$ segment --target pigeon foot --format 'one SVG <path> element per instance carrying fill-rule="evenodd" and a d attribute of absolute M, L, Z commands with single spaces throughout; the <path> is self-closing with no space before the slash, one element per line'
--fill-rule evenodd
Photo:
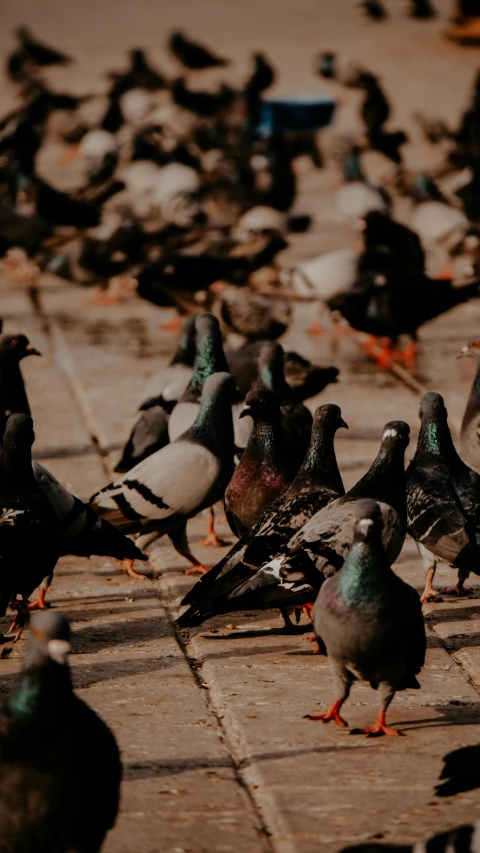
<path fill-rule="evenodd" d="M 207 567 L 200 563 L 196 563 L 189 568 L 190 569 L 185 570 L 184 574 L 188 576 L 195 575 L 201 575 L 205 574 L 210 571 L 211 567 Z"/>
<path fill-rule="evenodd" d="M 306 618 L 309 623 L 312 623 L 313 621 L 312 613 L 314 608 L 314 604 L 312 604 L 308 603 L 308 604 L 303 605 L 301 609 L 303 612 Z"/>
<path fill-rule="evenodd" d="M 9 606 L 11 610 L 17 611 L 16 615 L 9 629 L 8 634 L 12 634 L 16 628 L 16 632 L 12 642 L 17 643 L 23 633 L 24 627 L 30 623 L 30 615 L 28 607 L 28 597 L 24 595 L 21 600 L 14 600 L 10 602 Z"/>
<path fill-rule="evenodd" d="M 348 727 L 348 723 L 341 717 L 339 712 L 342 704 L 343 704 L 343 700 L 337 700 L 328 711 L 317 715 L 305 715 L 305 718 L 314 721 L 322 721 L 323 723 L 327 723 L 333 721 L 339 726 L 343 728 Z"/>
<path fill-rule="evenodd" d="M 440 592 L 436 590 L 432 587 L 426 587 L 420 598 L 420 602 L 423 603 L 434 601 L 441 601 Z"/>
<path fill-rule="evenodd" d="M 205 539 L 201 540 L 198 544 L 206 547 L 223 547 L 230 546 L 232 543 L 228 540 L 223 539 L 218 536 L 215 531 L 210 531 Z"/>
<path fill-rule="evenodd" d="M 46 596 L 46 589 L 42 586 L 39 593 L 37 598 L 32 602 L 28 604 L 29 611 L 39 610 L 43 610 L 50 606 L 45 600 Z"/>
<path fill-rule="evenodd" d="M 310 636 L 305 638 L 307 642 L 314 644 L 312 648 L 312 653 L 315 654 L 320 654 L 320 648 L 319 644 L 316 640 L 315 636 Z"/>
<path fill-rule="evenodd" d="M 459 597 L 469 595 L 472 590 L 470 588 L 466 588 L 460 580 L 456 585 L 452 587 L 448 587 L 441 590 L 441 593 L 447 595 L 455 595 Z"/>
<path fill-rule="evenodd" d="M 150 579 L 148 574 L 137 572 L 134 568 L 134 560 L 123 560 L 122 565 L 123 571 L 129 576 L 133 578 L 143 580 Z"/>
<path fill-rule="evenodd" d="M 390 736 L 400 736 L 401 734 L 399 731 L 386 725 L 385 720 L 385 710 L 380 710 L 375 724 L 372 726 L 359 729 L 353 729 L 351 734 L 365 734 L 369 737 L 377 737 L 385 735 Z"/>

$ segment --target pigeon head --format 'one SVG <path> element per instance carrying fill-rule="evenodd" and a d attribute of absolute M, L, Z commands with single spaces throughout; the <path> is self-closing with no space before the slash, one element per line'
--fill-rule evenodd
<path fill-rule="evenodd" d="M 22 665 L 22 672 L 18 684 L 8 702 L 10 710 L 14 716 L 26 720 L 30 718 L 44 719 L 48 726 L 56 726 L 55 718 L 57 714 L 63 715 L 66 711 L 63 698 L 72 695 L 71 679 L 68 664 L 68 654 L 70 650 L 70 630 L 68 620 L 56 611 L 49 611 L 34 616 Z"/>
<path fill-rule="evenodd" d="M 196 348 L 195 341 L 195 326 L 196 316 L 193 314 L 186 317 L 183 323 L 180 337 L 178 341 L 177 348 L 171 364 L 184 364 L 188 366 L 192 366 L 194 361 Z"/>
<path fill-rule="evenodd" d="M 357 503 L 354 509 L 356 520 L 354 527 L 354 541 L 366 541 L 379 536 L 383 528 L 383 520 L 379 505 L 376 501 L 370 500 L 362 500 Z"/>
<path fill-rule="evenodd" d="M 343 420 L 340 407 L 334 404 L 324 404 L 316 409 L 314 413 L 312 431 L 327 430 L 334 432 L 340 428 L 344 428 L 348 429 L 348 424 Z"/>
<path fill-rule="evenodd" d="M 425 454 L 454 459 L 457 455 L 453 443 L 448 423 L 448 415 L 443 398 L 439 393 L 429 392 L 422 397 L 419 414 L 421 421 L 421 426 L 417 444 L 416 456 L 421 456 Z"/>
<path fill-rule="evenodd" d="M 459 353 L 458 358 L 471 357 L 475 358 L 480 359 L 480 338 L 475 338 L 462 348 Z"/>
<path fill-rule="evenodd" d="M 30 345 L 28 338 L 22 334 L 4 335 L 0 337 L 0 360 L 4 362 L 11 363 L 19 362 L 24 358 L 30 355 L 42 355 L 39 351 Z"/>
<path fill-rule="evenodd" d="M 249 390 L 245 400 L 245 404 L 238 417 L 242 418 L 248 415 L 253 419 L 254 423 L 260 423 L 277 424 L 281 423 L 281 414 L 280 407 L 277 395 L 272 391 L 267 389 Z"/>
<path fill-rule="evenodd" d="M 62 615 L 56 611 L 49 611 L 37 614 L 32 620 L 32 625 L 29 640 L 29 647 L 48 655 L 49 658 L 60 665 L 66 665 L 71 646 L 70 645 L 71 632 L 68 620 Z"/>
<path fill-rule="evenodd" d="M 390 421 L 385 425 L 382 436 L 382 445 L 390 446 L 399 444 L 404 449 L 409 445 L 410 439 L 410 428 L 408 424 L 402 421 Z"/>
<path fill-rule="evenodd" d="M 208 376 L 218 372 L 228 372 L 228 367 L 223 349 L 223 342 L 218 319 L 211 314 L 207 313 L 195 317 L 196 351 L 192 377 L 183 399 L 198 399 L 202 388 Z"/>
<path fill-rule="evenodd" d="M 447 411 L 444 402 L 443 397 L 439 394 L 435 392 L 428 392 L 422 396 L 419 412 L 419 416 L 421 420 L 447 420 Z"/>
<path fill-rule="evenodd" d="M 284 374 L 284 354 L 283 347 L 275 341 L 266 341 L 261 347 L 258 358 L 258 376 L 257 387 L 261 387 L 275 392 L 281 396 L 285 393 L 289 391 Z"/>

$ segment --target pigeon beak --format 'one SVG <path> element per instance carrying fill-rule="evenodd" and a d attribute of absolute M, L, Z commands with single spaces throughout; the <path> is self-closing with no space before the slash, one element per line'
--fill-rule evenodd
<path fill-rule="evenodd" d="M 461 352 L 457 355 L 457 359 L 459 359 L 467 357 L 473 357 L 473 354 L 469 351 L 469 347 L 468 346 L 464 346 L 460 351 Z"/>
<path fill-rule="evenodd" d="M 239 415 L 239 418 L 242 418 L 246 416 L 251 415 L 251 406 L 247 404 L 242 408 L 242 409 Z"/>
<path fill-rule="evenodd" d="M 340 419 L 340 427 L 347 429 L 349 428 L 347 423 L 342 419 Z"/>
<path fill-rule="evenodd" d="M 29 346 L 25 349 L 25 355 L 28 356 L 32 355 L 41 356 L 41 352 L 36 349 L 36 348 Z"/>

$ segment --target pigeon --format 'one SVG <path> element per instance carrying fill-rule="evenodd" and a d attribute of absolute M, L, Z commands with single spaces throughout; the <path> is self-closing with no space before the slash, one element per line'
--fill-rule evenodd
<path fill-rule="evenodd" d="M 15 33 L 20 43 L 21 48 L 24 53 L 35 65 L 42 66 L 63 65 L 71 63 L 73 61 L 71 57 L 57 50 L 35 40 L 30 30 L 25 26 L 21 26 L 16 29 Z"/>
<path fill-rule="evenodd" d="M 349 85 L 354 88 L 359 88 L 365 91 L 365 97 L 361 109 L 361 116 L 369 134 L 380 131 L 390 115 L 391 110 L 389 102 L 377 78 L 372 73 L 365 71 L 359 71 L 356 77 L 350 81 Z"/>
<path fill-rule="evenodd" d="M 18 413 L 31 414 L 19 362 L 26 357 L 34 355 L 40 356 L 40 352 L 30 345 L 28 338 L 22 334 L 2 335 L 0 339 L 0 417 L 6 418 L 11 414 Z"/>
<path fill-rule="evenodd" d="M 265 55 L 260 52 L 255 52 L 252 57 L 254 65 L 253 72 L 246 82 L 244 88 L 244 96 L 249 128 L 254 131 L 259 123 L 262 103 L 261 96 L 264 91 L 272 86 L 275 81 L 276 75 L 275 70 Z"/>
<path fill-rule="evenodd" d="M 170 444 L 150 456 L 131 470 L 92 496 L 90 502 L 96 512 L 124 533 L 158 534 L 156 538 L 168 534 L 176 550 L 193 564 L 188 574 L 208 571 L 190 552 L 186 535 L 186 526 L 189 518 L 222 499 L 234 469 L 233 454 L 234 450 L 231 408 L 233 381 L 229 373 L 216 373 L 208 377 L 204 384 L 199 410 L 193 425 Z"/>
<path fill-rule="evenodd" d="M 360 6 L 361 6 L 366 16 L 375 21 L 380 21 L 384 20 L 388 17 L 385 9 L 379 1 L 380 0 L 361 0 Z"/>
<path fill-rule="evenodd" d="M 9 604 L 19 612 L 13 625 L 18 628 L 16 639 L 18 639 L 28 618 L 28 598 L 44 579 L 52 575 L 59 556 L 57 545 L 59 526 L 54 510 L 36 482 L 32 467 L 31 450 L 35 437 L 32 419 L 28 414 L 11 414 L 7 421 L 0 456 L 0 614 L 4 615 Z M 16 602 L 17 593 L 22 599 Z"/>
<path fill-rule="evenodd" d="M 169 433 L 171 442 L 180 435 L 193 424 L 198 412 L 200 399 L 205 380 L 214 373 L 228 371 L 228 367 L 223 349 L 222 337 L 217 319 L 210 314 L 197 315 L 195 320 L 196 352 L 191 378 L 186 389 L 171 413 L 169 424 Z"/>
<path fill-rule="evenodd" d="M 149 91 L 155 91 L 166 88 L 167 82 L 165 78 L 161 73 L 151 66 L 143 49 L 136 48 L 129 51 L 129 60 L 130 64 L 128 68 L 125 72 L 111 72 L 109 75 L 112 80 L 112 86 L 109 92 L 109 98 L 114 102 L 118 104 L 118 99 L 128 91 L 135 89 L 143 89 Z"/>
<path fill-rule="evenodd" d="M 480 337 L 471 341 L 461 349 L 459 357 L 471 357 L 477 360 L 477 369 L 461 424 L 461 446 L 462 454 L 467 463 L 476 471 L 480 473 Z"/>
<path fill-rule="evenodd" d="M 149 456 L 169 443 L 169 414 L 185 391 L 192 376 L 192 368 L 195 356 L 195 314 L 185 318 L 175 353 L 169 365 L 162 368 L 150 378 L 144 391 L 143 398 L 128 439 L 123 449 L 121 457 L 114 470 L 118 473 L 124 473 Z"/>
<path fill-rule="evenodd" d="M 114 735 L 102 719 L 74 693 L 68 661 L 70 646 L 70 628 L 66 618 L 54 611 L 35 615 L 17 684 L 0 709 L 0 833 L 2 850 L 44 853 L 79 851 L 86 853 L 99 853 L 106 834 L 114 826 L 118 811 L 122 768 L 118 746 Z M 92 773 L 92 760 L 96 769 Z"/>
<path fill-rule="evenodd" d="M 120 459 L 113 470 L 118 473 L 125 473 L 152 454 L 169 443 L 169 434 L 168 430 L 169 414 L 160 406 L 153 406 L 138 413 Z"/>
<path fill-rule="evenodd" d="M 291 401 L 294 396 L 285 379 L 284 370 L 284 354 L 282 346 L 278 343 L 273 341 L 265 341 L 260 349 L 257 362 L 258 378 L 252 388 L 256 390 L 265 389 L 275 393 L 281 405 L 282 425 L 282 437 L 283 455 L 289 479 L 293 481 L 304 459 L 310 442 L 312 423 L 312 415 L 303 403 Z M 247 434 L 236 430 L 236 446 L 241 448 L 245 445 L 239 443 L 239 439 Z"/>
<path fill-rule="evenodd" d="M 409 0 L 409 12 L 408 10 L 409 17 L 415 18 L 421 20 L 429 20 L 436 16 L 436 12 L 429 0 Z"/>
<path fill-rule="evenodd" d="M 161 406 L 166 412 L 170 413 L 185 391 L 192 376 L 192 368 L 194 363 L 196 350 L 196 315 L 190 315 L 183 321 L 181 334 L 173 357 L 168 366 L 162 368 L 149 379 L 143 395 L 143 401 L 139 407 L 139 411 L 146 410 L 154 406 Z"/>
<path fill-rule="evenodd" d="M 480 506 L 480 476 L 466 466 L 458 456 L 453 443 L 447 421 L 447 414 L 442 396 L 433 392 L 428 392 L 422 398 L 420 409 L 421 426 L 415 455 L 407 469 L 407 496 L 408 530 L 419 546 L 427 571 L 426 584 L 421 600 L 427 601 L 438 597 L 432 585 L 437 560 L 459 571 L 457 587 L 444 592 L 454 592 L 459 595 L 464 593 L 464 583 L 471 570 L 480 574 L 480 522 L 478 522 Z"/>
<path fill-rule="evenodd" d="M 253 390 L 248 393 L 239 417 L 251 416 L 253 423 L 253 428 L 244 452 L 225 493 L 225 511 L 230 528 L 240 538 L 257 522 L 263 512 L 274 499 L 285 492 L 292 479 L 289 466 L 286 461 L 283 440 L 282 418 L 277 395 L 270 390 Z"/>
<path fill-rule="evenodd" d="M 287 350 L 284 354 L 283 363 L 283 372 L 285 380 L 288 384 L 288 399 L 291 404 L 301 402 L 320 393 L 331 383 L 336 382 L 339 372 L 338 368 L 332 366 L 324 367 L 313 364 L 296 352 Z M 240 394 L 244 398 L 259 378 L 258 363 L 259 355 L 266 341 L 260 340 L 245 344 L 237 350 L 225 350 L 229 370 L 233 375 Z"/>
<path fill-rule="evenodd" d="M 423 324 L 478 295 L 480 282 L 476 280 L 470 283 L 454 286 L 451 280 L 429 278 L 425 273 L 409 273 L 393 268 L 389 271 L 359 273 L 349 290 L 328 300 L 329 309 L 339 311 L 353 328 L 375 337 L 389 338 L 389 342 L 379 351 L 375 342 L 366 343 L 365 348 L 381 367 L 389 367 L 393 358 L 404 361 L 408 367 L 415 363 L 417 332 Z M 410 336 L 411 341 L 402 353 L 395 347 L 398 337 L 403 334 Z"/>
<path fill-rule="evenodd" d="M 365 215 L 363 222 L 363 234 L 365 254 L 380 248 L 385 249 L 393 256 L 395 267 L 408 272 L 424 272 L 426 259 L 424 250 L 420 239 L 417 233 L 407 226 L 392 219 L 390 215 L 377 211 L 371 211 Z M 360 259 L 359 264 L 359 270 L 364 271 L 372 268 Z M 374 271 L 380 271 L 376 266 Z"/>
<path fill-rule="evenodd" d="M 404 460 L 405 450 L 409 443 L 409 427 L 404 421 L 392 421 L 385 424 L 379 453 L 370 468 L 357 484 L 344 495 L 329 503 L 312 517 L 279 551 L 270 561 L 264 563 L 254 575 L 229 594 L 230 610 L 251 609 L 266 609 L 274 607 L 300 607 L 312 605 L 324 580 L 341 569 L 352 540 L 354 519 L 354 505 L 361 499 L 372 499 L 379 503 L 384 520 L 383 543 L 391 565 L 399 556 L 406 534 L 407 524 Z"/>
<path fill-rule="evenodd" d="M 355 519 L 352 545 L 340 571 L 322 585 L 314 609 L 314 628 L 318 643 L 327 653 L 337 696 L 335 702 L 327 712 L 308 716 L 310 720 L 334 721 L 341 727 L 349 726 L 339 713 L 349 695 L 352 683 L 356 680 L 368 681 L 373 689 L 380 689 L 381 707 L 374 725 L 355 731 L 371 736 L 400 734 L 397 730 L 387 726 L 385 720 L 386 712 L 397 690 L 420 687 L 416 677 L 425 663 L 426 637 L 420 601 L 416 590 L 399 578 L 392 570 L 382 540 L 383 514 L 377 502 L 362 499 L 353 506 Z"/>
<path fill-rule="evenodd" d="M 213 118 L 232 105 L 236 93 L 229 86 L 223 85 L 218 91 L 214 93 L 188 89 L 183 79 L 180 78 L 172 84 L 171 91 L 174 102 L 179 106 L 194 113 L 203 118 Z"/>
<path fill-rule="evenodd" d="M 148 559 L 131 540 L 118 531 L 115 527 L 99 517 L 90 506 L 71 493 L 56 479 L 54 475 L 38 462 L 33 461 L 32 465 L 36 484 L 49 502 L 56 516 L 59 527 L 56 539 L 56 549 L 59 556 L 68 555 L 87 557 L 94 555 L 111 557 L 124 561 L 124 570 L 133 577 L 145 579 L 145 575 L 134 571 L 131 564 L 135 559 L 144 561 Z M 46 608 L 45 597 L 52 580 L 52 575 L 43 579 L 37 599 L 29 604 L 29 610 Z"/>
<path fill-rule="evenodd" d="M 182 601 L 182 605 L 189 605 L 189 609 L 182 614 L 177 621 L 179 627 L 192 627 L 200 624 L 211 616 L 231 609 L 227 595 L 278 552 L 307 520 L 326 504 L 345 493 L 334 450 L 334 439 L 336 431 L 341 427 L 347 428 L 338 405 L 326 404 L 316 410 L 313 421 L 311 441 L 308 452 L 295 480 L 285 493 L 271 503 L 254 526 L 234 545 L 223 559 L 189 591 Z M 290 628 L 287 611 L 283 612 L 286 627 Z"/>
<path fill-rule="evenodd" d="M 198 43 L 191 41 L 180 31 L 173 31 L 168 44 L 170 50 L 174 55 L 187 69 L 194 70 L 199 70 L 216 67 L 223 67 L 229 64 L 229 60 L 216 56 L 204 46 Z"/>

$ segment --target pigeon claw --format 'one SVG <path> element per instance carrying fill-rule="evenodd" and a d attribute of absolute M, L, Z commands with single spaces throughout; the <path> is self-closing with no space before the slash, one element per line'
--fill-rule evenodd
<path fill-rule="evenodd" d="M 458 596 L 469 595 L 471 591 L 471 589 L 464 586 L 462 582 L 459 581 L 455 586 L 451 587 L 443 588 L 441 591 L 442 594 L 449 595 L 454 595 Z"/>
<path fill-rule="evenodd" d="M 306 618 L 309 623 L 312 623 L 313 621 L 312 613 L 314 609 L 314 604 L 308 603 L 309 604 L 304 604 L 301 608 Z"/>
<path fill-rule="evenodd" d="M 372 726 L 359 729 L 353 729 L 351 734 L 365 734 L 369 737 L 377 737 L 385 735 L 390 736 L 400 736 L 401 732 L 386 725 L 385 720 L 385 712 L 382 708 L 379 712 L 377 719 L 374 725 Z"/>
<path fill-rule="evenodd" d="M 201 540 L 198 544 L 205 547 L 224 547 L 229 546 L 232 544 L 230 541 L 220 538 L 214 531 L 210 531 L 205 539 Z"/>
<path fill-rule="evenodd" d="M 133 578 L 143 580 L 149 579 L 149 577 L 146 573 L 142 573 L 138 572 L 134 569 L 134 562 L 136 561 L 129 559 L 131 560 L 122 560 L 122 567 L 125 574 Z"/>
<path fill-rule="evenodd" d="M 184 574 L 188 576 L 195 575 L 201 575 L 205 574 L 210 571 L 211 567 L 207 567 L 200 563 L 194 563 L 189 569 L 185 570 Z"/>
<path fill-rule="evenodd" d="M 12 634 L 16 628 L 16 632 L 12 642 L 17 643 L 23 632 L 24 627 L 30 623 L 30 613 L 28 607 L 28 597 L 23 595 L 22 600 L 12 600 L 9 605 L 10 609 L 17 611 L 14 619 L 9 629 L 8 634 Z"/>
<path fill-rule="evenodd" d="M 305 718 L 314 721 L 321 721 L 326 724 L 333 720 L 338 726 L 344 728 L 348 727 L 348 723 L 340 716 L 340 710 L 343 700 L 337 700 L 328 711 L 317 715 L 305 715 Z"/>
<path fill-rule="evenodd" d="M 49 605 L 45 600 L 46 596 L 46 589 L 42 586 L 38 595 L 36 599 L 32 602 L 28 604 L 28 610 L 31 611 L 38 610 L 42 610 L 46 609 Z"/>

